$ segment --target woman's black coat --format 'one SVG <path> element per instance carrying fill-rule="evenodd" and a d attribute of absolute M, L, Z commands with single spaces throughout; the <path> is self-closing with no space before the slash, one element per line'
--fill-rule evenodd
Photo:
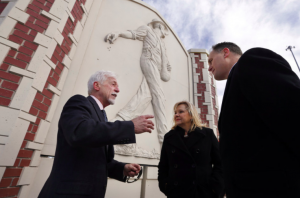
<path fill-rule="evenodd" d="M 223 178 L 221 168 L 221 163 L 218 142 L 214 134 L 212 129 L 202 127 L 202 129 L 197 128 L 191 133 L 195 133 L 187 140 L 187 144 L 184 143 L 182 137 L 179 136 L 185 132 L 180 126 L 169 132 L 165 135 L 161 153 L 160 161 L 158 167 L 158 178 L 160 190 L 169 198 L 183 197 L 188 198 L 215 198 L 219 197 L 223 190 L 224 186 Z"/>

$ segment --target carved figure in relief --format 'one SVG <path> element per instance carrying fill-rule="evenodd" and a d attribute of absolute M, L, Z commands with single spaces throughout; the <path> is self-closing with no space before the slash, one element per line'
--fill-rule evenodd
<path fill-rule="evenodd" d="M 144 75 L 141 85 L 137 93 L 122 110 L 119 111 L 115 120 L 129 120 L 142 114 L 146 107 L 152 102 L 156 121 L 156 130 L 157 128 L 159 142 L 162 143 L 164 135 L 168 131 L 166 123 L 167 123 L 165 106 L 166 100 L 163 89 L 162 90 L 161 80 L 166 82 L 170 80 L 171 67 L 167 57 L 165 44 L 163 40 L 168 34 L 168 29 L 165 23 L 156 19 L 154 19 L 147 25 L 140 26 L 137 30 L 130 30 L 122 32 L 114 32 L 107 35 L 106 41 L 113 44 L 116 39 L 120 37 L 124 38 L 143 41 L 143 47 L 140 62 L 141 69 Z"/>

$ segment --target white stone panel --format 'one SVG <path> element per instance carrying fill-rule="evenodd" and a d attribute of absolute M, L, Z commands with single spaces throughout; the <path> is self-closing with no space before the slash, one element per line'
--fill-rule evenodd
<path fill-rule="evenodd" d="M 48 51 L 47 49 L 46 56 L 50 59 L 51 59 L 57 45 L 57 42 L 53 39 L 52 38 L 50 45 L 48 47 Z"/>
<path fill-rule="evenodd" d="M 207 60 L 207 58 L 208 58 L 206 53 L 201 53 L 201 60 Z"/>
<path fill-rule="evenodd" d="M 57 89 L 62 90 L 64 86 L 65 81 L 69 71 L 68 68 L 64 67 L 64 68 L 61 74 L 57 87 Z"/>
<path fill-rule="evenodd" d="M 15 123 L 16 120 L 19 114 L 19 111 L 17 110 L 6 107 L 0 106 L 0 127 L 1 125 L 0 135 L 9 136 L 12 128 Z"/>
<path fill-rule="evenodd" d="M 17 185 L 25 185 L 32 184 L 32 183 L 37 171 L 37 168 L 33 167 L 24 167 L 21 174 L 20 178 Z"/>
<path fill-rule="evenodd" d="M 90 9 L 93 3 L 93 0 L 87 0 L 84 6 L 85 6 L 86 9 L 89 13 L 90 11 Z"/>
<path fill-rule="evenodd" d="M 46 62 L 42 61 L 38 71 L 36 74 L 36 78 L 34 80 L 32 84 L 32 86 L 38 90 L 38 91 L 42 92 L 49 75 L 51 68 Z"/>
<path fill-rule="evenodd" d="M 57 22 L 58 24 L 60 21 L 60 19 L 53 15 L 49 13 L 44 10 L 42 10 L 41 15 L 47 16 L 46 17 L 51 19 Z"/>
<path fill-rule="evenodd" d="M 71 64 L 71 59 L 67 56 L 69 55 L 65 55 L 63 60 L 62 63 L 64 65 L 68 68 L 70 68 Z"/>
<path fill-rule="evenodd" d="M 10 72 L 20 75 L 28 77 L 33 79 L 35 77 L 35 73 L 28 71 L 24 69 L 22 69 L 18 67 L 14 66 L 11 66 L 9 69 Z"/>
<path fill-rule="evenodd" d="M 0 180 L 1 180 L 6 169 L 6 167 L 0 167 Z"/>
<path fill-rule="evenodd" d="M 12 101 L 11 102 L 9 106 L 10 107 L 17 109 L 21 109 L 22 108 L 28 93 L 30 91 L 32 82 L 33 82 L 33 79 L 25 77 L 23 77 L 15 94 Z"/>
<path fill-rule="evenodd" d="M 28 70 L 33 72 L 36 73 L 41 65 L 43 61 L 43 59 L 46 53 L 47 50 L 48 49 L 40 45 L 37 49 L 27 69 Z"/>
<path fill-rule="evenodd" d="M 41 151 L 43 147 L 43 144 L 36 143 L 34 142 L 29 142 L 28 140 L 26 147 L 26 148 L 36 150 L 40 150 Z"/>
<path fill-rule="evenodd" d="M 1 43 L 10 47 L 16 50 L 19 50 L 17 49 L 21 46 L 20 45 L 8 40 L 1 37 L 0 38 L 0 43 Z M 2 30 L 2 25 L 1 28 Z"/>
<path fill-rule="evenodd" d="M 50 107 L 48 111 L 48 113 L 46 119 L 47 121 L 51 122 L 57 106 L 59 100 L 59 96 L 55 94 L 52 99 L 52 102 Z"/>
<path fill-rule="evenodd" d="M 28 113 L 21 111 L 20 110 L 19 117 L 20 118 L 21 118 L 28 121 L 32 122 L 36 122 L 36 116 L 34 116 Z"/>
<path fill-rule="evenodd" d="M 0 144 L 6 144 L 8 140 L 8 137 L 6 136 L 0 136 Z"/>
<path fill-rule="evenodd" d="M 17 21 L 9 17 L 5 17 L 5 18 L 2 22 L 0 28 L 0 36 L 4 38 L 8 38 L 8 37 L 12 31 L 15 26 L 17 22 Z"/>
<path fill-rule="evenodd" d="M 56 0 L 53 4 L 49 12 L 51 14 L 55 16 L 60 19 L 62 18 L 62 16 L 66 9 L 68 5 L 68 3 L 63 0 Z"/>
<path fill-rule="evenodd" d="M 21 188 L 19 192 L 18 198 L 29 198 L 28 195 L 32 186 L 33 185 L 23 185 L 25 186 L 21 186 Z"/>
<path fill-rule="evenodd" d="M 206 115 L 206 119 L 209 121 L 212 121 L 213 119 L 213 115 Z"/>
<path fill-rule="evenodd" d="M 62 33 L 68 19 L 69 15 L 68 16 L 67 12 L 64 11 L 62 17 L 61 21 L 58 26 L 58 30 Z"/>
<path fill-rule="evenodd" d="M 49 25 L 46 31 L 45 30 L 45 35 L 49 36 L 49 37 L 53 38 L 53 36 L 54 36 L 58 26 L 58 23 L 56 21 L 52 20 L 51 20 Z"/>
<path fill-rule="evenodd" d="M 76 2 L 76 0 L 69 0 L 68 8 L 71 12 Z"/>
<path fill-rule="evenodd" d="M 28 19 L 30 15 L 16 8 L 13 8 L 9 13 L 9 15 L 7 15 L 14 19 L 24 24 L 25 24 Z"/>
<path fill-rule="evenodd" d="M 145 190 L 145 198 L 166 198 L 166 196 L 159 190 L 158 181 L 159 180 L 148 180 L 146 181 Z M 156 176 L 157 174 L 157 167 L 156 169 Z"/>
<path fill-rule="evenodd" d="M 47 48 L 48 48 L 49 44 L 50 46 L 51 38 L 48 37 L 38 32 L 38 33 L 35 38 L 34 41 L 34 42 L 43 46 Z"/>
<path fill-rule="evenodd" d="M 73 22 L 75 22 L 75 19 L 69 10 L 66 10 L 66 11 L 68 15 L 72 21 Z"/>
<path fill-rule="evenodd" d="M 120 192 L 122 195 L 126 195 L 126 197 L 133 198 L 135 198 L 140 197 L 141 191 L 141 180 L 139 180 L 129 185 L 123 184 L 113 179 L 108 179 L 106 194 L 105 196 L 109 198 L 115 198 L 122 197 L 121 195 L 120 197 Z M 116 190 L 117 189 L 119 190 Z"/>
<path fill-rule="evenodd" d="M 78 44 L 76 40 L 72 34 L 70 33 L 69 32 L 68 36 L 73 43 L 77 46 Z"/>
<path fill-rule="evenodd" d="M 35 97 L 37 92 L 37 90 L 31 87 L 30 86 L 30 90 L 29 90 L 25 100 L 24 101 L 21 111 L 22 110 L 26 112 L 29 112 Z"/>
<path fill-rule="evenodd" d="M 27 121 L 22 119 L 14 119 L 13 121 L 15 124 L 10 128 L 11 132 L 9 136 L 9 140 L 8 141 L 4 147 L 0 149 L 0 166 L 13 166 L 18 154 L 26 133 L 29 126 L 30 122 Z M 1 125 L 1 127 L 6 127 L 3 125 Z"/>
<path fill-rule="evenodd" d="M 86 9 L 82 3 L 81 2 L 80 7 L 83 9 L 84 13 L 88 14 L 88 13 Z"/>
<path fill-rule="evenodd" d="M 46 56 L 45 55 L 44 60 L 52 69 L 55 69 L 56 67 L 56 65 Z"/>
<path fill-rule="evenodd" d="M 25 11 L 25 10 L 30 2 L 32 1 L 30 0 L 21 0 L 17 1 L 17 3 L 15 5 L 15 7 L 21 9 L 19 10 Z"/>
<path fill-rule="evenodd" d="M 210 92 L 206 91 L 204 93 L 205 103 L 210 103 L 211 101 L 211 96 Z"/>
<path fill-rule="evenodd" d="M 0 44 L 0 62 L 1 64 L 8 53 L 10 49 L 10 47 Z"/>
<path fill-rule="evenodd" d="M 83 28 L 80 23 L 76 23 L 78 24 L 76 26 L 73 34 L 75 39 L 76 39 L 77 42 L 79 42 L 80 37 L 83 30 Z"/>
<path fill-rule="evenodd" d="M 61 44 L 62 46 L 62 41 L 63 43 L 64 37 L 62 35 L 59 31 L 56 31 L 54 38 L 60 46 Z"/>
<path fill-rule="evenodd" d="M 48 90 L 55 94 L 59 96 L 60 94 L 61 96 L 61 91 L 57 89 L 57 88 L 50 84 L 48 86 Z"/>
<path fill-rule="evenodd" d="M 76 50 L 77 50 L 77 46 L 73 43 L 71 49 L 69 53 L 69 58 L 72 60 L 74 58 Z"/>
<path fill-rule="evenodd" d="M 17 3 L 12 1 L 14 0 L 6 0 L 7 3 L 8 1 L 8 3 L 4 10 L 2 11 L 1 16 L 2 17 L 8 16 L 9 12 L 15 7 L 15 3 Z M 0 1 L 3 2 L 3 0 Z"/>
<path fill-rule="evenodd" d="M 31 159 L 30 166 L 33 167 L 39 166 L 39 164 L 41 159 L 40 154 L 41 156 L 41 151 L 37 150 L 35 151 L 34 152 Z"/>
<path fill-rule="evenodd" d="M 34 142 L 42 143 L 42 144 L 44 143 L 47 136 L 48 130 L 49 132 L 50 123 L 46 121 L 42 120 L 41 121 L 36 134 L 35 137 Z"/>
<path fill-rule="evenodd" d="M 87 14 L 84 13 L 82 17 L 81 22 L 83 26 L 85 25 L 87 18 Z"/>

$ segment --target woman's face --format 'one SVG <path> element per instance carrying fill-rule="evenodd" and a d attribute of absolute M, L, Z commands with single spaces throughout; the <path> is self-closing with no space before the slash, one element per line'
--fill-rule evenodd
<path fill-rule="evenodd" d="M 179 105 L 177 108 L 176 108 L 174 117 L 175 121 L 175 124 L 178 126 L 182 126 L 191 124 L 191 120 L 192 118 L 186 108 L 186 105 L 184 104 Z"/>

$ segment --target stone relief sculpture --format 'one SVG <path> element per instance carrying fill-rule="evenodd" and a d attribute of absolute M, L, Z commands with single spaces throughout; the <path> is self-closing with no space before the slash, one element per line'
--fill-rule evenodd
<path fill-rule="evenodd" d="M 122 32 L 115 32 L 111 33 L 106 36 L 106 41 L 113 44 L 116 39 L 120 37 L 128 39 L 138 40 L 143 42 L 143 47 L 140 61 L 140 65 L 142 72 L 144 75 L 141 85 L 137 93 L 129 102 L 125 107 L 118 112 L 117 117 L 113 120 L 130 120 L 142 114 L 148 105 L 152 102 L 156 123 L 156 130 L 157 128 L 159 142 L 162 143 L 164 135 L 168 131 L 166 123 L 167 123 L 165 106 L 166 100 L 163 89 L 162 90 L 161 80 L 166 82 L 170 80 L 171 67 L 166 54 L 166 48 L 163 40 L 168 34 L 168 29 L 165 23 L 156 19 L 154 19 L 147 25 L 140 26 L 137 30 L 130 30 Z M 152 158 L 159 158 L 156 151 L 146 151 L 137 146 L 129 145 L 125 145 L 123 146 L 115 146 L 116 150 L 116 153 L 125 155 L 125 152 L 130 155 Z M 130 153 L 132 149 L 134 149 L 139 153 Z M 120 151 L 119 147 L 123 147 L 123 151 Z"/>

